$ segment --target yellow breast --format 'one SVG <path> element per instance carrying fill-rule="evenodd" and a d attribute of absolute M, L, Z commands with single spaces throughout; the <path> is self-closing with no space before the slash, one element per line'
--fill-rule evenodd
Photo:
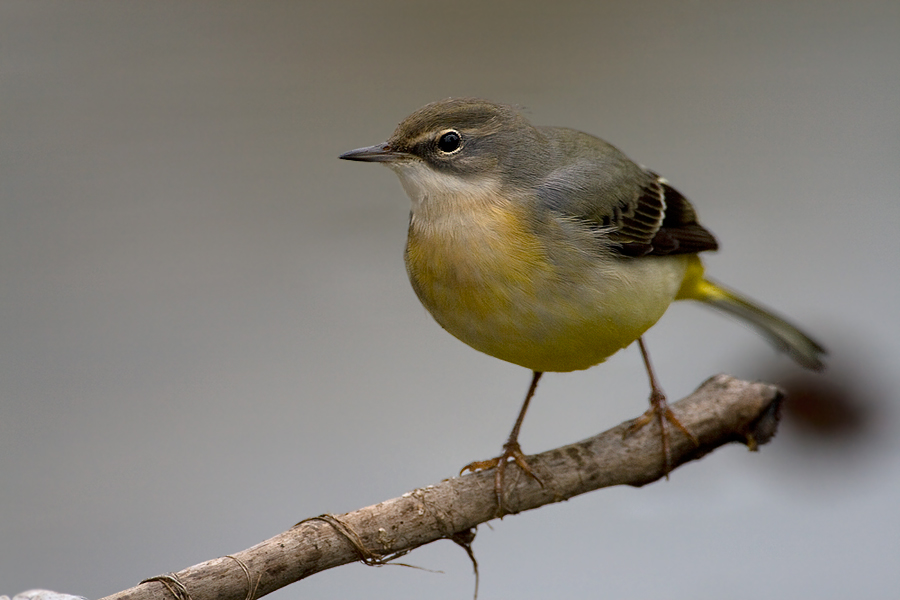
<path fill-rule="evenodd" d="M 677 293 L 687 265 L 687 257 L 618 258 L 598 256 L 593 248 L 586 248 L 586 237 L 568 239 L 563 234 L 537 238 L 533 221 L 521 206 L 503 200 L 490 189 L 481 194 L 426 199 L 412 210 L 405 258 L 410 281 L 421 302 L 446 330 L 469 345 L 487 354 L 538 371 L 569 371 L 591 367 L 631 343 L 660 318 Z"/>

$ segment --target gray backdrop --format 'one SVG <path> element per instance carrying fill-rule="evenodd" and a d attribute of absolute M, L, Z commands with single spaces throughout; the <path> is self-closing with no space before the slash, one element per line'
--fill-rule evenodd
<path fill-rule="evenodd" d="M 830 346 L 831 377 L 865 408 L 864 426 L 837 438 L 815 435 L 788 421 L 776 441 L 755 455 L 736 445 L 674 472 L 670 481 L 635 489 L 604 490 L 480 528 L 475 546 L 482 572 L 482 598 L 887 598 L 900 586 L 900 445 L 897 441 L 900 139 L 900 2 L 838 2 L 431 3 L 387 2 L 323 3 L 3 2 L 0 11 L 0 594 L 40 586 L 98 598 L 149 577 L 243 549 L 308 516 L 356 509 L 453 475 L 465 463 L 497 454 L 528 384 L 528 372 L 473 351 L 442 331 L 421 308 L 407 283 L 401 256 L 409 203 L 388 170 L 336 160 L 342 151 L 384 140 L 403 117 L 427 101 L 470 94 L 521 105 L 535 123 L 573 126 L 602 136 L 667 177 L 690 198 L 723 247 L 707 260 L 711 274 L 791 316 Z M 648 391 L 638 353 L 631 347 L 590 372 L 545 377 L 521 436 L 525 451 L 536 452 L 585 437 L 643 412 Z M 647 337 L 664 389 L 679 398 L 716 371 L 752 378 L 794 373 L 755 334 L 698 306 L 677 305 Z M 448 541 L 416 551 L 408 562 L 445 573 L 348 565 L 282 590 L 278 598 L 469 598 L 473 581 L 467 556 Z"/>

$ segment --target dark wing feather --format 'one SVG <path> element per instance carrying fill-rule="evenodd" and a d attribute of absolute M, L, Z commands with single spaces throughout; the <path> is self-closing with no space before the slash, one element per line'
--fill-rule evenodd
<path fill-rule="evenodd" d="M 582 222 L 604 237 L 605 247 L 629 257 L 694 253 L 717 249 L 718 245 L 712 234 L 700 225 L 689 201 L 658 175 L 634 163 L 616 148 L 598 138 L 576 131 L 559 128 L 537 128 L 548 143 L 548 154 L 535 164 L 533 156 L 531 169 L 536 172 L 550 166 L 536 190 L 541 207 L 567 219 Z M 525 162 L 520 156 L 516 161 L 520 168 Z"/>
<path fill-rule="evenodd" d="M 635 205 L 634 216 L 627 215 L 619 220 L 620 227 L 611 234 L 612 239 L 617 242 L 619 251 L 626 256 L 636 257 L 650 255 L 686 254 L 718 249 L 718 243 L 712 234 L 697 222 L 696 213 L 687 199 L 660 177 L 653 172 L 653 181 L 643 187 Z M 659 225 L 648 238 L 646 224 L 649 220 L 647 214 L 656 216 Z"/>

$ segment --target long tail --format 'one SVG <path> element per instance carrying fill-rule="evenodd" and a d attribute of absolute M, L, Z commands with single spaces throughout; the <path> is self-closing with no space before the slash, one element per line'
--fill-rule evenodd
<path fill-rule="evenodd" d="M 691 265 L 677 298 L 698 300 L 744 321 L 753 327 L 777 348 L 785 352 L 803 367 L 819 371 L 824 368 L 823 358 L 827 352 L 821 345 L 799 329 L 785 320 L 734 291 L 704 277 L 702 265 L 698 259 L 696 263 Z"/>

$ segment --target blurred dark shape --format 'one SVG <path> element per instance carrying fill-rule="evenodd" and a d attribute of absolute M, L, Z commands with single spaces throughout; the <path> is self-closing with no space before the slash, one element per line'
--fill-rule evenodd
<path fill-rule="evenodd" d="M 844 373 L 826 372 L 821 374 L 800 372 L 793 372 L 787 375 L 772 378 L 774 383 L 778 385 L 785 391 L 784 416 L 799 432 L 826 441 L 853 441 L 873 433 L 878 408 L 865 384 Z"/>
<path fill-rule="evenodd" d="M 881 439 L 891 412 L 881 374 L 872 371 L 879 360 L 866 360 L 867 351 L 849 336 L 832 336 L 825 370 L 821 372 L 807 371 L 780 359 L 776 365 L 772 360 L 761 360 L 755 376 L 762 380 L 778 385 L 786 392 L 783 407 L 783 435 L 788 433 L 795 442 L 818 447 L 831 446 L 845 450 L 850 446 L 861 445 Z"/>

